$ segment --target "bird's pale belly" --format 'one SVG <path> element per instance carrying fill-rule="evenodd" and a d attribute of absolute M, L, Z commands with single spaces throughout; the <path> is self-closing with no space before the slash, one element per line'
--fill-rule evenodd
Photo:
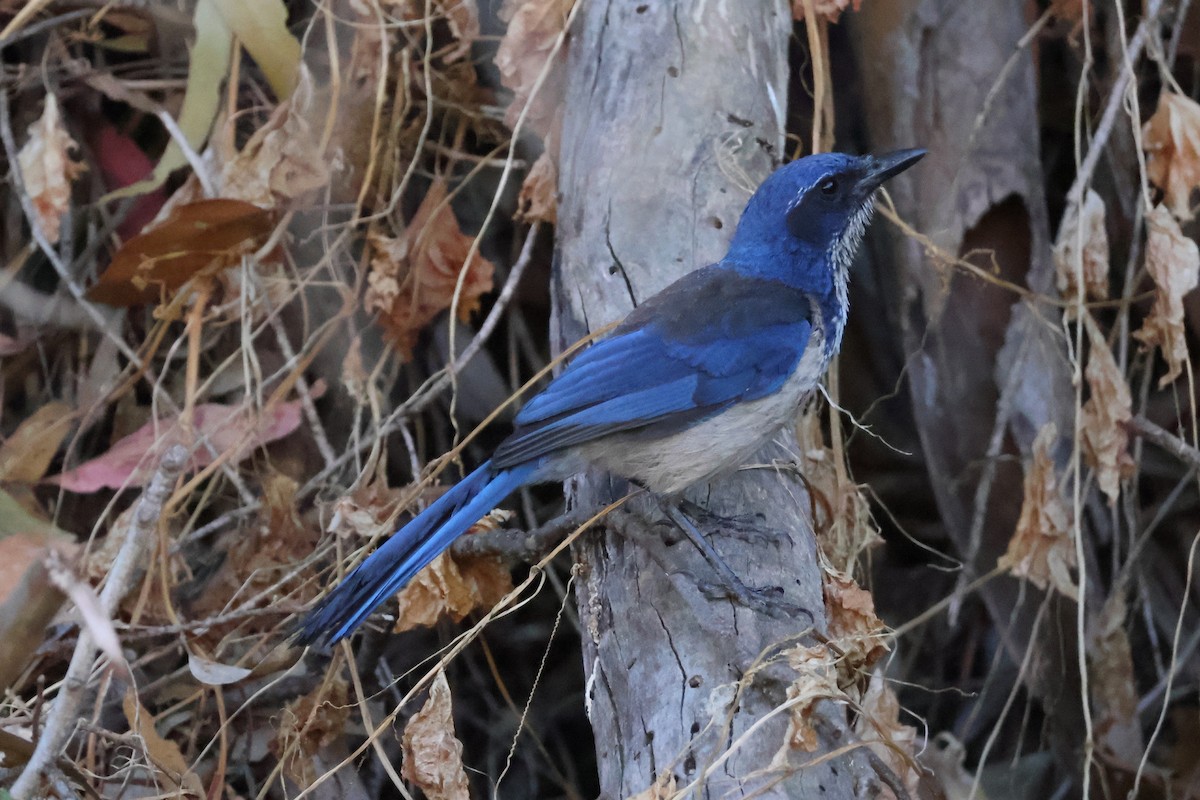
<path fill-rule="evenodd" d="M 756 400 L 737 404 L 726 411 L 667 437 L 652 439 L 634 433 L 610 435 L 603 440 L 579 446 L 579 455 L 589 463 L 641 484 L 660 494 L 677 494 L 692 485 L 706 481 L 743 463 L 782 428 L 793 421 L 802 400 L 819 382 L 827 365 L 823 347 L 813 347 L 808 350 L 795 370 L 778 392 Z"/>

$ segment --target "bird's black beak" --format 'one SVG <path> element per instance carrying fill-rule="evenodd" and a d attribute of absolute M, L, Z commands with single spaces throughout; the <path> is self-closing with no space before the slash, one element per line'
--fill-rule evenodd
<path fill-rule="evenodd" d="M 865 157 L 866 164 L 863 176 L 858 184 L 865 198 L 887 180 L 904 171 L 915 164 L 926 154 L 926 150 L 918 148 L 901 150 L 881 156 L 869 156 Z"/>

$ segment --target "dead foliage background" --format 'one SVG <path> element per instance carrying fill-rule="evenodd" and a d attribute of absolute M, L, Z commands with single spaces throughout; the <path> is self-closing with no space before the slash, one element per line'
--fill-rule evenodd
<path fill-rule="evenodd" d="M 284 643 L 295 616 L 357 558 L 502 437 L 515 391 L 547 366 L 548 293 L 570 0 L 201 1 L 139 5 L 0 1 L 0 138 L 7 181 L 0 227 L 0 688 L 0 795 L 274 797 L 590 797 L 598 792 L 573 605 L 570 554 L 559 545 L 568 526 L 555 488 L 527 492 L 419 578 L 349 647 L 302 655 Z M 828 640 L 784 654 L 796 673 L 781 756 L 817 741 L 805 713 L 818 698 L 844 701 L 853 734 L 873 752 L 885 795 L 961 797 L 1200 797 L 1200 680 L 1194 564 L 1200 529 L 1195 373 L 1200 163 L 1200 10 L 1187 0 L 1138 3 L 1026 2 L 1028 32 L 1013 55 L 1037 69 L 1039 198 L 1053 241 L 1008 223 L 1009 199 L 968 221 L 957 244 L 889 206 L 856 295 L 834 395 L 855 422 L 822 408 L 797 423 L 827 567 Z M 872 138 L 864 61 L 873 3 L 795 0 L 790 150 L 869 148 Z M 970 336 L 939 345 L 970 356 L 979 341 L 996 344 L 980 362 L 988 410 L 931 424 L 920 394 L 955 385 L 913 385 L 922 353 L 946 314 L 974 314 Z M 1014 426 L 1016 361 L 1000 357 L 1019 307 L 1061 354 L 1058 374 L 1070 414 L 1022 432 Z M 938 309 L 911 338 L 894 334 L 906 275 L 875 281 L 900 240 L 915 253 Z M 1007 111 L 997 90 L 983 109 L 939 94 L 940 113 L 1004 125 Z M 955 174 L 916 170 L 928 198 L 939 197 Z M 641 797 L 672 797 L 687 790 L 667 772 Z M 1053 264 L 1053 280 L 1025 279 L 1039 259 Z M 966 521 L 947 511 L 963 495 Z"/>

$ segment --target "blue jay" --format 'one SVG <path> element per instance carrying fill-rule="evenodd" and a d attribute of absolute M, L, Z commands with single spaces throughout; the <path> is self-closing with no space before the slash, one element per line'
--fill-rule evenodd
<path fill-rule="evenodd" d="M 848 308 L 848 269 L 873 210 L 873 193 L 884 181 L 916 163 L 926 153 L 918 148 L 878 157 L 832 153 L 812 155 L 778 168 L 749 199 L 725 257 L 678 280 L 634 309 L 610 334 L 581 353 L 515 416 L 515 429 L 486 461 L 398 531 L 319 603 L 300 624 L 299 642 L 337 641 L 351 634 L 376 607 L 401 589 L 451 543 L 519 487 L 529 483 L 564 480 L 588 466 L 599 467 L 668 498 L 740 464 L 794 419 L 803 398 L 817 386 L 841 341 Z M 671 516 L 687 530 L 687 520 Z"/>

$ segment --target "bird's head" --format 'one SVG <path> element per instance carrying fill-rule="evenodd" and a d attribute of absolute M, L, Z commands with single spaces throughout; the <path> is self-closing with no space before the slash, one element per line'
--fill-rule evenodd
<path fill-rule="evenodd" d="M 749 200 L 731 244 L 727 259 L 742 268 L 751 264 L 755 272 L 762 268 L 776 273 L 772 277 L 803 285 L 811 277 L 823 282 L 829 278 L 829 267 L 842 271 L 848 267 L 873 209 L 872 197 L 875 190 L 885 181 L 910 167 L 925 155 L 924 149 L 908 149 L 881 156 L 854 156 L 838 153 L 813 154 L 782 166 L 769 176 Z M 801 272 L 820 271 L 821 275 L 794 274 L 798 268 Z"/>

